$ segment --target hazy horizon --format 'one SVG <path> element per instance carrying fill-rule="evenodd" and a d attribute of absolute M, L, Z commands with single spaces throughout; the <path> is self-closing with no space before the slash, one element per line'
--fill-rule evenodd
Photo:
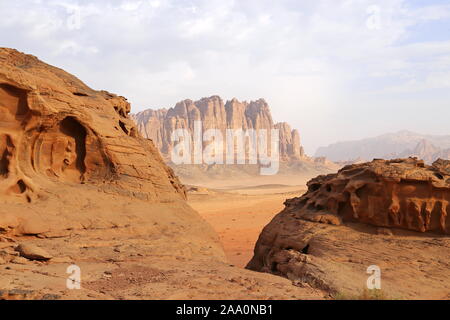
<path fill-rule="evenodd" d="M 35 55 L 44 61 L 70 72 L 95 89 L 103 89 L 128 97 L 135 112 L 150 108 L 171 108 L 179 101 L 217 95 L 224 99 L 255 100 L 263 97 L 270 105 L 274 121 L 288 123 L 299 131 L 307 153 L 312 155 L 317 148 L 340 141 L 357 140 L 403 130 L 436 135 L 449 135 L 447 120 L 450 114 L 450 3 L 440 0 L 324 1 L 240 1 L 114 0 L 101 2 L 58 0 L 50 1 L 24 0 L 19 2 L 0 1 L 0 9 L 7 14 L 0 20 L 1 46 L 10 47 Z"/>

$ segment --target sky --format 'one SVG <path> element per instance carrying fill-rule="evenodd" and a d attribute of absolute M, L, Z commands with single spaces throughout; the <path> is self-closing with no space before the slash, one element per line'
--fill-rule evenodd
<path fill-rule="evenodd" d="M 274 121 L 286 121 L 299 130 L 306 152 L 313 155 L 316 148 L 340 141 L 358 139 L 401 130 L 409 130 L 427 134 L 449 134 L 450 104 L 450 0 L 209 0 L 105 0 L 101 1 L 75 0 L 0 0 L 0 46 L 15 48 L 74 74 L 94 89 L 103 89 L 128 97 L 134 113 L 149 108 L 173 107 L 178 101 L 219 95 L 224 99 L 255 100 L 262 97 L 270 104 Z"/>

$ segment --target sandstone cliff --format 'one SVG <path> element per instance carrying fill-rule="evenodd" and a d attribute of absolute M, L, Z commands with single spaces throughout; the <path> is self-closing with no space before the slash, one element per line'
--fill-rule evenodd
<path fill-rule="evenodd" d="M 275 124 L 272 118 L 269 106 L 263 99 L 249 102 L 241 102 L 236 99 L 233 99 L 224 103 L 220 97 L 214 96 L 208 98 L 204 98 L 198 101 L 186 100 L 177 103 L 175 107 L 168 110 L 165 109 L 155 110 L 150 109 L 131 116 L 136 122 L 139 130 L 143 136 L 152 140 L 166 159 L 170 159 L 169 155 L 175 144 L 171 140 L 171 134 L 177 129 L 187 129 L 192 132 L 194 131 L 194 121 L 202 121 L 203 130 L 213 129 L 217 129 L 221 131 L 224 137 L 226 137 L 225 129 L 240 129 L 244 130 L 252 129 L 257 130 L 266 129 L 270 135 L 270 129 L 278 129 L 280 137 L 280 160 L 287 161 L 305 159 L 305 154 L 300 142 L 300 133 L 296 130 L 292 130 L 290 126 L 286 123 L 279 123 Z M 204 143 L 204 148 L 207 144 L 208 143 Z M 268 148 L 270 151 L 270 144 Z"/>
<path fill-rule="evenodd" d="M 104 91 L 94 91 L 74 77 L 59 69 L 50 66 L 29 55 L 25 55 L 11 49 L 0 49 L 0 174 L 2 200 L 17 204 L 33 205 L 43 199 L 51 197 L 51 190 L 65 185 L 72 186 L 81 185 L 85 188 L 93 188 L 106 194 L 117 194 L 154 202 L 183 200 L 185 196 L 185 189 L 174 175 L 172 170 L 163 163 L 157 150 L 150 141 L 139 137 L 134 122 L 127 117 L 131 107 L 126 99 Z"/>

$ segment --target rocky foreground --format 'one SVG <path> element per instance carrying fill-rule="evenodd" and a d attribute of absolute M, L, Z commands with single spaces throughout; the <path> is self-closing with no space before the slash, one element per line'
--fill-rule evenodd
<path fill-rule="evenodd" d="M 94 91 L 72 75 L 12 49 L 0 48 L 0 299 L 173 299 L 177 298 L 254 299 L 296 299 L 321 298 L 325 294 L 317 289 L 295 287 L 286 279 L 239 269 L 229 265 L 215 231 L 193 210 L 186 204 L 185 189 L 169 167 L 165 165 L 152 142 L 140 136 L 134 123 L 128 116 L 130 106 L 126 99 L 104 91 Z M 71 290 L 67 288 L 68 269 L 73 263 L 81 269 L 81 290 Z"/>
<path fill-rule="evenodd" d="M 256 245 L 253 258 L 248 265 L 248 269 L 275 274 L 331 292 L 335 296 L 356 297 L 364 292 L 369 276 L 367 269 L 372 265 L 381 269 L 381 288 L 384 298 L 403 299 L 450 299 L 450 161 L 438 160 L 431 167 L 414 158 L 388 161 L 381 160 L 344 167 L 338 173 L 316 178 L 308 183 L 308 192 L 301 197 L 287 200 L 285 209 L 265 227 Z"/>

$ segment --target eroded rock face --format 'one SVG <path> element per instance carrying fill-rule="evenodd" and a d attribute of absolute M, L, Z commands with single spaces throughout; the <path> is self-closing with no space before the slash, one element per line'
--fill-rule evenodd
<path fill-rule="evenodd" d="M 0 211 L 0 231 L 25 235 L 32 229 L 40 229 L 40 233 L 79 228 L 126 224 L 126 220 L 145 219 L 143 212 L 125 214 L 126 206 L 108 207 L 115 201 L 122 204 L 122 197 L 144 201 L 149 204 L 168 203 L 179 203 L 191 211 L 184 203 L 186 195 L 185 189 L 171 169 L 164 164 L 156 148 L 151 141 L 140 136 L 134 122 L 128 117 L 130 105 L 125 98 L 103 91 L 94 91 L 72 75 L 39 61 L 36 57 L 24 54 L 12 49 L 0 48 L 0 200 L 2 204 Z M 103 210 L 99 209 L 102 201 L 106 201 Z M 46 228 L 34 228 L 40 225 L 46 225 Z M 133 215 L 143 215 L 138 218 Z"/>
<path fill-rule="evenodd" d="M 126 99 L 103 91 L 98 92 L 89 88 L 76 78 L 56 68 L 46 65 L 35 58 L 10 49 L 0 49 L 0 171 L 2 194 L 25 194 L 29 202 L 38 193 L 43 181 L 100 184 L 110 184 L 140 193 L 142 197 L 155 200 L 164 197 L 184 196 L 184 190 L 168 168 L 162 164 L 157 152 L 150 142 L 137 137 L 137 131 L 133 121 L 128 118 L 130 106 Z"/>
<path fill-rule="evenodd" d="M 302 147 L 300 143 L 300 136 L 298 130 L 292 130 L 290 126 L 286 123 L 281 123 L 275 124 L 272 118 L 269 106 L 263 99 L 249 102 L 241 102 L 236 99 L 233 99 L 224 103 L 220 97 L 214 96 L 208 98 L 204 98 L 198 101 L 186 100 L 177 103 L 175 107 L 168 110 L 165 109 L 155 110 L 150 109 L 131 116 L 136 122 L 139 130 L 143 136 L 152 140 L 161 152 L 164 158 L 170 159 L 170 153 L 175 144 L 171 141 L 171 134 L 177 129 L 187 129 L 191 132 L 194 132 L 194 121 L 202 121 L 202 126 L 204 131 L 210 129 L 217 129 L 221 131 L 225 139 L 226 135 L 226 129 L 239 129 L 246 130 L 250 129 L 259 130 L 263 129 L 267 130 L 270 136 L 270 129 L 278 129 L 280 133 L 280 160 L 285 161 L 305 159 L 305 155 Z M 209 142 L 205 142 L 203 148 L 207 146 Z"/>
<path fill-rule="evenodd" d="M 426 166 L 423 161 L 413 158 L 387 161 L 381 160 L 344 167 L 338 173 L 325 176 L 320 176 L 308 182 L 308 192 L 301 197 L 286 201 L 286 207 L 302 219 L 339 225 L 344 221 L 362 222 L 380 227 L 389 227 L 402 228 L 422 232 L 434 232 L 450 234 L 450 176 L 448 170 L 450 161 L 439 160 L 432 166 Z"/>
<path fill-rule="evenodd" d="M 383 292 L 388 294 L 386 298 L 409 298 L 446 299 L 450 290 L 450 271 L 448 267 L 450 260 L 450 219 L 448 214 L 450 197 L 450 161 L 438 160 L 431 167 L 414 158 L 387 161 L 382 160 L 346 166 L 337 173 L 315 178 L 308 183 L 308 191 L 303 196 L 285 201 L 285 209 L 274 218 L 263 230 L 255 247 L 254 256 L 247 267 L 252 270 L 273 273 L 320 288 L 335 294 L 345 293 L 350 297 L 356 297 L 365 289 L 368 276 L 366 271 L 369 266 L 379 266 L 382 272 Z M 420 288 L 420 294 L 412 288 Z"/>
<path fill-rule="evenodd" d="M 48 65 L 31 56 L 9 49 L 0 49 L 0 263 L 2 269 L 0 279 L 0 299 L 216 299 L 225 297 L 235 299 L 274 299 L 321 297 L 321 292 L 292 288 L 290 281 L 268 275 L 256 274 L 229 266 L 216 232 L 185 202 L 185 190 L 173 173 L 163 162 L 152 141 L 140 137 L 133 121 L 128 118 L 130 106 L 126 99 L 103 91 L 94 91 L 66 72 Z M 81 290 L 66 290 L 67 266 L 75 263 L 83 269 Z M 27 265 L 20 269 L 15 265 Z"/>

